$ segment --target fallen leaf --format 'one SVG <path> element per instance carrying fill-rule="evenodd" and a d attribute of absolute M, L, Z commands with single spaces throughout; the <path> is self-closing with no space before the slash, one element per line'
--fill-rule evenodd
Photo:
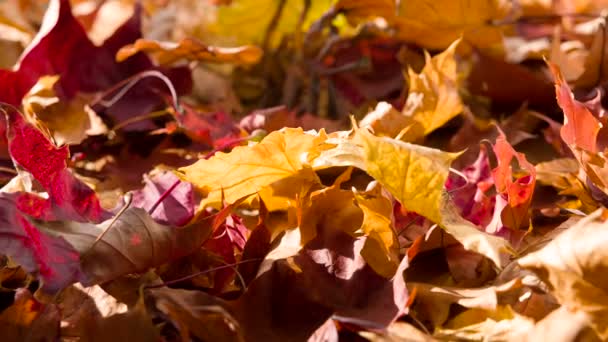
<path fill-rule="evenodd" d="M 385 137 L 377 137 L 361 128 L 356 133 L 356 139 L 362 145 L 365 163 L 365 171 L 373 177 L 398 199 L 407 210 L 413 211 L 435 222 L 441 222 L 441 199 L 443 195 L 443 188 L 448 176 L 450 163 L 458 157 L 458 153 L 450 153 Z"/>
<path fill-rule="evenodd" d="M 525 268 L 533 271 L 545 282 L 549 285 L 551 291 L 561 304 L 573 311 L 581 311 L 587 315 L 595 332 L 603 339 L 608 337 L 608 325 L 604 318 L 607 313 L 608 305 L 605 294 L 608 282 L 605 278 L 606 268 L 604 253 L 604 246 L 606 238 L 606 214 L 603 209 L 598 209 L 562 233 L 540 250 L 525 256 L 518 260 L 518 264 Z"/>
<path fill-rule="evenodd" d="M 160 202 L 150 216 L 157 222 L 161 224 L 173 226 L 184 226 L 194 217 L 195 209 L 198 204 L 197 197 L 191 184 L 180 181 L 178 177 L 173 173 L 169 171 L 156 170 L 157 171 L 143 177 L 144 185 L 142 189 L 132 192 L 132 201 L 131 206 L 149 210 L 158 202 Z M 166 195 L 166 198 L 161 197 Z"/>
<path fill-rule="evenodd" d="M 87 137 L 91 135 L 99 135 L 107 133 L 107 128 L 96 114 L 87 105 L 90 100 L 83 96 L 77 96 L 68 102 L 61 101 L 54 90 L 54 86 L 60 79 L 56 76 L 43 76 L 38 81 L 28 92 L 24 97 L 22 101 L 24 110 L 24 114 L 33 120 L 41 120 L 50 131 L 55 142 L 59 145 L 79 144 Z"/>
<path fill-rule="evenodd" d="M 500 0 L 485 0 L 472 3 L 464 0 L 456 1 L 417 1 L 413 2 L 409 1 L 399 2 L 397 13 L 394 24 L 397 30 L 396 36 L 406 41 L 415 43 L 425 48 L 432 49 L 444 49 L 461 36 L 466 41 L 477 47 L 499 49 L 502 41 L 501 31 L 499 27 L 492 25 L 492 21 L 499 21 L 507 16 L 510 6 L 508 2 Z"/>
<path fill-rule="evenodd" d="M 203 340 L 244 341 L 237 322 L 230 313 L 228 304 L 220 299 L 199 291 L 191 291 L 178 289 L 163 288 L 159 289 L 153 289 L 146 291 L 147 301 L 152 302 L 156 309 L 165 314 L 172 323 L 176 326 L 180 333 L 181 339 L 189 339 L 195 337 Z"/>
<path fill-rule="evenodd" d="M 362 256 L 374 271 L 388 278 L 393 277 L 399 265 L 399 244 L 392 221 L 393 202 L 381 193 L 381 187 L 378 186 L 369 191 L 355 194 L 356 205 L 363 211 L 363 221 L 361 225 L 361 230 L 367 238 L 361 252 Z"/>
<path fill-rule="evenodd" d="M 105 282 L 126 274 L 143 272 L 151 268 L 193 252 L 201 246 L 211 233 L 211 226 L 209 221 L 201 221 L 182 228 L 174 228 L 156 223 L 149 214 L 139 208 L 130 208 L 123 212 L 115 221 L 109 220 L 97 225 L 86 223 L 66 221 L 48 222 L 35 222 L 34 225 L 46 233 L 63 238 L 79 253 L 82 270 L 86 276 L 86 281 L 81 281 L 82 285 L 89 286 Z M 100 235 L 107 230 L 99 241 L 95 242 Z"/>
<path fill-rule="evenodd" d="M 443 52 L 430 58 L 429 53 L 425 53 L 426 64 L 419 74 L 408 68 L 408 78 L 409 82 L 408 95 L 403 112 L 411 120 L 410 127 L 406 126 L 408 141 L 414 141 L 434 131 L 462 112 L 463 104 L 458 89 L 462 86 L 465 76 L 463 72 L 458 70 L 458 64 L 455 57 L 455 52 L 460 40 L 456 40 Z"/>
<path fill-rule="evenodd" d="M 578 147 L 592 153 L 597 152 L 597 136 L 601 127 L 600 123 L 586 107 L 575 99 L 568 85 L 563 78 L 559 70 L 555 65 L 549 64 L 549 66 L 555 79 L 555 89 L 558 101 L 564 112 L 564 124 L 561 129 L 560 133 L 563 140 L 570 146 Z"/>
<path fill-rule="evenodd" d="M 40 341 L 55 340 L 59 339 L 59 335 L 60 312 L 54 304 L 43 304 L 38 302 L 27 289 L 19 289 L 15 295 L 15 301 L 12 306 L 1 312 L 0 317 L 0 328 L 3 332 L 3 338 L 9 341 Z"/>
<path fill-rule="evenodd" d="M 94 191 L 74 176 L 68 168 L 67 163 L 69 153 L 68 146 L 56 147 L 37 129 L 25 121 L 21 114 L 13 108 L 3 109 L 9 126 L 8 132 L 9 150 L 11 157 L 16 164 L 26 170 L 48 191 L 53 207 L 59 218 L 99 222 L 110 215 L 102 208 Z"/>
<path fill-rule="evenodd" d="M 65 240 L 42 232 L 29 222 L 27 217 L 17 209 L 15 196 L 3 194 L 0 198 L 1 205 L 0 210 L 0 249 L 2 253 L 10 257 L 28 272 L 38 274 L 43 282 L 43 290 L 49 293 L 55 293 L 71 283 L 84 281 L 85 277 L 81 269 L 78 252 Z"/>
<path fill-rule="evenodd" d="M 169 42 L 162 42 L 144 39 L 139 39 L 132 44 L 124 46 L 116 53 L 116 61 L 121 62 L 140 52 L 145 52 L 153 56 L 159 65 L 170 65 L 181 60 L 210 62 L 221 63 L 230 63 L 247 65 L 256 63 L 261 59 L 263 52 L 260 48 L 252 45 L 228 48 L 222 47 L 208 46 L 195 39 L 190 38 L 186 38 L 177 43 Z"/>
<path fill-rule="evenodd" d="M 218 204 L 222 195 L 226 203 L 232 203 L 239 199 L 253 194 L 265 187 L 281 180 L 289 178 L 289 182 L 285 186 L 292 190 L 299 191 L 300 187 L 318 182 L 317 177 L 307 163 L 317 153 L 326 139 L 325 133 L 313 134 L 304 132 L 300 129 L 287 129 L 280 132 L 274 132 L 265 137 L 261 142 L 251 146 L 237 147 L 230 153 L 219 153 L 207 160 L 200 160 L 192 165 L 179 169 L 182 178 L 196 186 L 207 198 L 202 201 L 204 205 Z"/>
<path fill-rule="evenodd" d="M 438 224 L 463 245 L 465 249 L 480 253 L 489 258 L 499 267 L 503 264 L 500 254 L 511 249 L 508 242 L 502 238 L 485 233 L 468 221 L 462 218 L 454 204 L 450 202 L 444 188 L 448 175 L 450 162 L 458 157 L 458 153 L 450 153 L 383 137 L 376 137 L 362 129 L 357 131 L 358 139 L 363 146 L 365 159 L 365 171 L 373 177 L 398 199 L 405 208 L 421 215 Z"/>

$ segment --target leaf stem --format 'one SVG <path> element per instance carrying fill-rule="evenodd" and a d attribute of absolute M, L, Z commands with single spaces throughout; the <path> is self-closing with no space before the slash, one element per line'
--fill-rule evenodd
<path fill-rule="evenodd" d="M 118 83 L 111 87 L 103 93 L 95 100 L 90 105 L 91 107 L 98 104 L 106 108 L 110 107 L 123 97 L 133 86 L 143 79 L 149 77 L 154 77 L 159 79 L 164 82 L 170 92 L 175 110 L 180 113 L 182 112 L 181 107 L 178 102 L 178 97 L 174 86 L 169 78 L 157 70 L 147 70 L 132 76 Z M 115 90 L 119 90 L 110 100 L 103 100 L 107 95 L 112 94 Z"/>
<path fill-rule="evenodd" d="M 102 240 L 104 236 L 108 233 L 118 219 L 130 206 L 132 202 L 132 193 L 128 193 L 125 195 L 126 201 L 125 205 L 121 208 L 121 209 L 114 217 L 108 226 L 95 240 L 92 244 L 83 255 L 83 256 L 87 254 L 91 251 L 92 251 L 94 247 L 98 242 Z"/>
<path fill-rule="evenodd" d="M 184 277 L 154 285 L 145 286 L 144 289 L 149 289 L 160 288 L 166 286 L 172 285 L 177 283 L 191 279 L 198 276 L 219 270 L 229 268 L 243 264 L 263 260 L 260 258 L 253 258 L 255 259 L 250 259 L 234 263 L 228 264 L 221 266 L 219 266 L 195 273 Z"/>
<path fill-rule="evenodd" d="M 181 182 L 182 181 L 178 179 L 162 194 L 148 211 L 148 215 L 152 215 L 157 208 L 170 194 Z"/>

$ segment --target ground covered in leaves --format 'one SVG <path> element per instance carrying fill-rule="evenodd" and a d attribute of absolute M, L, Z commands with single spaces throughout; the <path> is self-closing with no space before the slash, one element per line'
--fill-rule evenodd
<path fill-rule="evenodd" d="M 401 0 L 49 0 L 5 0 L 0 3 L 0 336 L 1 341 L 396 341 L 473 340 L 496 341 L 591 341 L 608 340 L 608 114 L 608 31 L 605 0 Z"/>

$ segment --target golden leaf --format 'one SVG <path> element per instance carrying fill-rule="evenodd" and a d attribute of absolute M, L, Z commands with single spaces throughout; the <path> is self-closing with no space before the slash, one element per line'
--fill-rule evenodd
<path fill-rule="evenodd" d="M 361 231 L 368 237 L 361 251 L 361 255 L 375 272 L 387 278 L 394 276 L 399 264 L 399 246 L 391 218 L 393 209 L 392 201 L 382 195 L 380 187 L 376 187 L 364 193 L 358 193 L 355 195 L 356 203 L 363 212 L 363 221 L 361 227 Z"/>
<path fill-rule="evenodd" d="M 502 238 L 481 231 L 474 225 L 460 216 L 444 189 L 444 185 L 449 173 L 450 163 L 460 154 L 446 152 L 439 150 L 412 144 L 384 137 L 377 137 L 360 128 L 356 133 L 356 138 L 363 146 L 365 161 L 366 172 L 374 178 L 402 203 L 407 210 L 413 211 L 425 217 L 438 224 L 463 245 L 465 249 L 479 253 L 489 258 L 499 267 L 503 264 L 500 253 L 512 250 L 508 242 Z"/>
<path fill-rule="evenodd" d="M 211 205 L 220 204 L 223 192 L 224 200 L 228 203 L 233 203 L 237 200 L 246 196 L 251 195 L 276 182 L 289 178 L 289 182 L 284 182 L 282 189 L 275 188 L 273 192 L 299 192 L 301 188 L 318 182 L 318 178 L 308 163 L 323 149 L 326 136 L 324 130 L 317 134 L 306 133 L 301 129 L 286 129 L 282 131 L 272 132 L 258 144 L 234 148 L 230 153 L 219 153 L 207 160 L 200 160 L 194 164 L 179 169 L 181 178 L 193 184 L 207 196 L 202 205 Z"/>
<path fill-rule="evenodd" d="M 460 40 L 456 40 L 446 50 L 432 58 L 425 51 L 426 64 L 420 74 L 416 74 L 412 69 L 408 69 L 409 87 L 409 93 L 404 110 L 404 114 L 411 119 L 411 127 L 407 132 L 413 136 L 407 141 L 413 141 L 432 132 L 446 123 L 455 116 L 462 112 L 463 106 L 459 93 L 464 75 L 457 70 L 457 64 L 454 55 Z"/>
<path fill-rule="evenodd" d="M 169 65 L 180 60 L 212 62 L 218 63 L 251 64 L 255 64 L 261 59 L 263 52 L 259 47 L 249 45 L 229 48 L 225 47 L 208 46 L 195 39 L 186 38 L 177 43 L 171 42 L 161 42 L 153 40 L 143 39 L 138 39 L 135 43 L 124 46 L 116 53 L 116 60 L 120 62 L 125 60 L 138 52 L 145 52 L 151 54 L 160 65 Z"/>
<path fill-rule="evenodd" d="M 393 21 L 397 29 L 397 37 L 429 49 L 444 49 L 461 36 L 473 45 L 482 48 L 500 47 L 502 41 L 500 26 L 492 25 L 492 21 L 503 19 L 509 13 L 509 2 L 502 0 L 481 0 L 477 1 L 459 0 L 421 0 L 417 1 L 400 1 L 397 15 Z"/>

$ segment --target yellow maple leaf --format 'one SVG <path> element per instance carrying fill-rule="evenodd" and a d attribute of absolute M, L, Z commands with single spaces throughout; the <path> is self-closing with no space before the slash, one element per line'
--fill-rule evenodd
<path fill-rule="evenodd" d="M 409 210 L 424 216 L 439 225 L 463 245 L 465 249 L 479 253 L 487 257 L 500 267 L 503 263 L 500 253 L 512 250 L 508 242 L 501 238 L 481 231 L 474 225 L 460 216 L 444 189 L 444 185 L 449 173 L 449 168 L 452 161 L 460 155 L 456 153 L 450 153 L 435 149 L 408 143 L 385 137 L 377 137 L 362 129 L 358 129 L 355 138 L 362 146 L 365 162 L 365 171 L 382 185 Z"/>
<path fill-rule="evenodd" d="M 364 235 L 368 237 L 361 251 L 361 255 L 375 272 L 387 278 L 394 276 L 399 264 L 399 246 L 391 218 L 392 218 L 393 205 L 392 201 L 382 195 L 380 187 L 375 187 L 370 191 L 355 194 L 356 203 L 363 212 L 363 221 L 360 228 Z"/>
<path fill-rule="evenodd" d="M 273 22 L 273 18 L 278 10 L 282 11 L 276 22 L 276 27 L 271 37 L 268 37 L 270 46 L 275 46 L 280 42 L 282 35 L 294 33 L 297 28 L 300 18 L 305 8 L 305 2 L 298 0 L 285 0 L 282 9 L 280 9 L 279 1 L 271 0 L 232 0 L 230 5 L 218 7 L 216 20 L 205 29 L 213 36 L 232 40 L 231 44 L 259 44 L 264 43 L 269 25 Z M 330 9 L 334 0 L 316 0 L 311 2 L 301 29 L 306 29 L 312 22 L 320 17 L 325 12 Z"/>
<path fill-rule="evenodd" d="M 377 137 L 360 128 L 355 137 L 363 147 L 365 162 L 366 172 L 380 183 L 404 205 L 407 209 L 415 212 L 435 222 L 441 222 L 441 201 L 444 185 L 449 173 L 450 163 L 460 154 L 456 153 L 449 153 L 439 150 L 384 137 Z"/>
<path fill-rule="evenodd" d="M 415 141 L 427 135 L 447 122 L 463 111 L 463 104 L 459 94 L 465 76 L 464 72 L 458 70 L 458 65 L 454 55 L 460 39 L 450 45 L 445 51 L 431 58 L 429 54 L 425 52 L 426 63 L 420 74 L 408 68 L 409 90 L 408 98 L 402 113 L 400 113 L 387 103 L 381 102 L 374 111 L 370 112 L 361 122 L 361 126 L 370 126 L 376 134 L 385 135 L 395 137 L 402 131 L 401 140 L 408 141 Z"/>
<path fill-rule="evenodd" d="M 480 0 L 476 1 L 462 0 L 419 0 L 417 1 L 400 1 L 397 14 L 392 21 L 397 30 L 396 34 L 398 38 L 415 43 L 425 48 L 432 49 L 444 49 L 461 36 L 468 42 L 477 47 L 484 48 L 499 48 L 502 43 L 501 25 L 493 25 L 492 22 L 505 18 L 510 10 L 509 2 L 504 0 Z"/>
<path fill-rule="evenodd" d="M 95 135 L 102 134 L 107 132 L 107 128 L 100 118 L 87 106 L 91 99 L 85 95 L 79 94 L 70 101 L 63 101 L 57 97 L 54 88 L 55 84 L 59 81 L 59 76 L 42 76 L 23 98 L 22 103 L 26 116 L 31 120 L 39 123 L 43 123 L 46 128 L 48 128 L 54 140 L 58 145 L 69 144 L 78 144 L 90 135 Z"/>
<path fill-rule="evenodd" d="M 299 128 L 272 132 L 259 143 L 249 146 L 236 147 L 229 153 L 219 153 L 207 160 L 200 160 L 194 164 L 179 169 L 181 178 L 195 185 L 207 198 L 203 201 L 202 206 L 220 204 L 223 192 L 225 202 L 232 203 L 241 198 L 254 194 L 267 186 L 284 179 L 290 179 L 282 185 L 289 188 L 286 192 L 297 190 L 310 184 L 318 182 L 318 178 L 308 163 L 323 149 L 326 136 L 324 130 L 317 134 L 308 133 Z M 283 192 L 277 188 L 275 192 Z"/>

